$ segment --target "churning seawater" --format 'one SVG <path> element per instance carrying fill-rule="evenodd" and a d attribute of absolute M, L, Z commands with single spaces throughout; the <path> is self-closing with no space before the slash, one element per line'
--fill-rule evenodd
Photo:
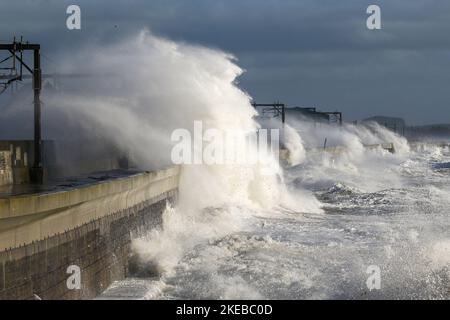
<path fill-rule="evenodd" d="M 280 205 L 268 212 L 236 207 L 232 208 L 219 207 L 206 209 L 205 216 L 216 216 L 225 211 L 238 214 L 239 210 L 246 211 L 238 229 L 231 228 L 222 235 L 203 238 L 177 252 L 179 258 L 172 262 L 170 271 L 157 274 L 141 272 L 142 277 L 135 277 L 114 283 L 100 298 L 115 299 L 415 299 L 450 299 L 450 153 L 448 149 L 429 146 L 397 158 L 379 150 L 357 162 L 334 155 L 319 154 L 308 158 L 300 165 L 285 169 L 284 176 L 288 191 L 302 199 L 306 188 L 320 201 L 323 212 L 296 211 Z M 367 283 L 369 266 L 378 266 L 380 270 L 380 289 L 369 290 Z M 169 256 L 177 250 L 176 245 L 163 253 Z M 155 270 L 151 262 L 140 267 Z"/>

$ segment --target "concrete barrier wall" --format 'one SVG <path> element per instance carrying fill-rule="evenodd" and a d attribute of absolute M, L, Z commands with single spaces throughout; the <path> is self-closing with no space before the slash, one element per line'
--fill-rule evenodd
<path fill-rule="evenodd" d="M 0 180 L 0 185 L 5 185 L 13 183 L 17 184 L 28 183 L 30 178 L 29 174 L 30 164 L 32 164 L 33 158 L 33 141 L 29 140 L 0 140 L 0 151 L 9 151 L 9 163 L 12 176 L 10 182 L 9 180 L 2 184 Z M 43 151 L 47 146 L 48 142 L 43 142 Z"/>
<path fill-rule="evenodd" d="M 121 169 L 128 169 L 129 165 L 127 155 L 122 152 L 112 145 L 110 145 L 104 141 L 94 140 L 60 141 L 42 140 L 42 162 L 44 170 L 44 180 L 49 181 L 56 178 L 77 176 L 94 172 Z M 12 181 L 6 180 L 2 182 L 1 171 L 0 174 L 0 185 L 15 184 L 26 184 L 30 182 L 30 168 L 33 164 L 34 156 L 34 140 L 0 140 L 0 152 L 9 151 L 9 160 L 12 172 Z"/>
<path fill-rule="evenodd" d="M 11 184 L 13 181 L 13 176 L 11 162 L 11 152 L 9 151 L 4 151 L 0 150 L 0 186 L 5 185 Z"/>
<path fill-rule="evenodd" d="M 91 298 L 99 294 L 114 280 L 120 279 L 126 276 L 131 239 L 139 234 L 139 230 L 147 230 L 161 225 L 161 217 L 167 202 L 175 202 L 178 190 L 179 167 L 174 167 L 169 169 L 146 173 L 55 193 L 10 197 L 1 199 L 0 212 L 0 258 L 0 299 L 30 299 L 36 295 L 44 299 Z M 78 290 L 69 290 L 65 282 L 69 276 L 66 272 L 69 265 L 78 265 L 81 270 L 82 288 Z"/>

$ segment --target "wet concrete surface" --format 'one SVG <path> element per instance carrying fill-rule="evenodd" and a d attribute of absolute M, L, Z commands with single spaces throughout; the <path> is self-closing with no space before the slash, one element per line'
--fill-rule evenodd
<path fill-rule="evenodd" d="M 48 193 L 69 190 L 82 186 L 89 185 L 109 180 L 118 179 L 131 176 L 143 172 L 139 170 L 114 170 L 110 171 L 101 171 L 78 176 L 66 177 L 59 179 L 48 181 L 42 185 L 34 184 L 17 184 L 0 186 L 0 198 L 5 198 L 13 196 L 27 195 L 41 193 Z"/>

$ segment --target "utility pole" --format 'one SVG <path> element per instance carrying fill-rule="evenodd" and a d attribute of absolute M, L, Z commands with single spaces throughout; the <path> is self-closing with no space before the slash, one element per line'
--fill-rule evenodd
<path fill-rule="evenodd" d="M 40 96 L 42 80 L 41 76 L 40 57 L 40 48 L 36 48 L 38 49 L 34 49 L 34 62 L 33 79 L 34 101 L 34 163 L 31 169 L 30 174 L 31 181 L 33 182 L 42 184 L 43 182 L 42 151 L 41 122 L 41 107 Z"/>

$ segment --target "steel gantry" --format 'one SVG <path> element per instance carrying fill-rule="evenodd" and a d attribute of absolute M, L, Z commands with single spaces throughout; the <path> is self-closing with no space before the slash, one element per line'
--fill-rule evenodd
<path fill-rule="evenodd" d="M 24 77 L 23 72 L 24 67 L 32 76 L 33 84 L 32 86 L 34 94 L 34 160 L 33 165 L 30 170 L 30 178 L 33 183 L 42 184 L 43 180 L 42 153 L 41 120 L 41 104 L 40 97 L 42 81 L 40 58 L 40 44 L 31 44 L 27 42 L 23 42 L 22 39 L 18 42 L 14 39 L 13 43 L 0 43 L 0 51 L 6 51 L 9 55 L 0 62 L 1 66 L 10 61 L 10 66 L 0 68 L 3 73 L 0 73 L 0 93 L 4 92 L 10 85 L 16 81 L 22 81 Z M 24 53 L 28 51 L 33 51 L 33 68 L 29 67 L 24 60 Z"/>

